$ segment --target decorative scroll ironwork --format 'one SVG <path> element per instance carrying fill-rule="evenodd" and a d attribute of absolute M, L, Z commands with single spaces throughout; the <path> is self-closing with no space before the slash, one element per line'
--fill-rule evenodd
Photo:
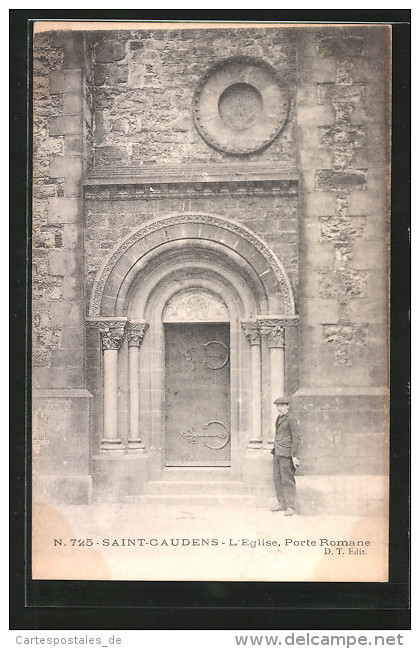
<path fill-rule="evenodd" d="M 213 340 L 215 341 L 210 341 L 202 345 L 202 348 L 205 352 L 207 350 L 208 346 L 215 344 L 221 345 L 226 351 L 226 355 L 223 361 L 220 365 L 214 366 L 214 367 L 208 364 L 207 360 L 203 360 L 203 365 L 209 369 L 214 370 L 218 370 L 224 368 L 227 364 L 229 360 L 230 354 L 228 347 L 223 343 L 221 341 Z"/>
<path fill-rule="evenodd" d="M 203 432 L 199 431 L 198 432 L 194 426 L 181 433 L 181 437 L 190 443 L 195 444 L 199 438 L 218 438 L 224 441 L 218 446 L 212 446 L 204 439 L 203 444 L 211 450 L 220 450 L 226 447 L 230 440 L 230 430 L 224 423 L 218 420 L 213 420 L 202 426 Z M 224 430 L 220 432 L 207 432 L 210 426 L 219 424 Z"/>

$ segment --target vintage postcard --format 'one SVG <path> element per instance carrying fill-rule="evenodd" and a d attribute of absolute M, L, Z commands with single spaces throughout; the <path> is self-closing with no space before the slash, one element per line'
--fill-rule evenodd
<path fill-rule="evenodd" d="M 388 329 L 391 27 L 383 24 L 178 23 L 35 21 L 33 42 L 32 457 L 32 579 L 360 582 L 388 581 L 389 347 Z"/>

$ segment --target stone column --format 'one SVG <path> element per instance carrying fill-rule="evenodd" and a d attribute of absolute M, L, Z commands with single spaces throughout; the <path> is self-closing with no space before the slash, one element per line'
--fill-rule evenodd
<path fill-rule="evenodd" d="M 274 441 L 275 431 L 275 423 L 277 415 L 276 409 L 274 405 L 274 400 L 278 397 L 284 396 L 285 376 L 285 352 L 284 348 L 285 342 L 284 321 L 281 319 L 269 318 L 260 320 L 261 331 L 265 338 L 269 348 L 270 368 L 270 388 L 271 410 L 271 438 L 269 442 Z"/>
<path fill-rule="evenodd" d="M 139 418 L 139 349 L 149 325 L 144 322 L 137 322 L 131 321 L 128 325 L 129 368 L 129 427 L 128 452 L 144 452 L 145 447 L 141 439 L 140 431 Z"/>
<path fill-rule="evenodd" d="M 123 341 L 125 330 L 125 323 L 119 322 L 115 324 L 101 329 L 101 335 L 103 352 L 104 382 L 103 390 L 104 398 L 104 428 L 103 437 L 101 441 L 101 452 L 117 451 L 120 452 L 124 451 L 118 433 L 118 351 Z"/>
<path fill-rule="evenodd" d="M 100 331 L 103 356 L 103 410 L 104 414 L 103 433 L 100 449 L 100 452 L 116 452 L 123 453 L 124 449 L 118 434 L 118 351 L 120 348 L 125 334 L 126 318 L 99 317 L 97 318 L 87 318 L 87 325 L 97 329 Z"/>
<path fill-rule="evenodd" d="M 251 398 L 252 404 L 252 425 L 251 438 L 249 441 L 248 448 L 259 449 L 262 445 L 261 412 L 261 337 L 259 324 L 255 321 L 243 321 L 242 326 L 246 336 L 251 346 L 251 376 L 252 394 Z"/>

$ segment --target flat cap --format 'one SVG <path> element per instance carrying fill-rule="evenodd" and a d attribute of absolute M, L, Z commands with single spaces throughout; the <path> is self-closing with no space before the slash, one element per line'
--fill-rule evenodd
<path fill-rule="evenodd" d="M 277 398 L 274 402 L 275 405 L 282 404 L 290 404 L 290 398 L 285 396 L 286 397 L 281 397 Z"/>

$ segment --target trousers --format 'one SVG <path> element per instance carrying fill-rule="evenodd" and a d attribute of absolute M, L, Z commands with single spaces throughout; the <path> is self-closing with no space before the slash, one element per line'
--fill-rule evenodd
<path fill-rule="evenodd" d="M 273 455 L 273 477 L 278 503 L 283 507 L 295 509 L 296 489 L 295 476 L 294 478 L 295 470 L 291 457 L 286 457 Z"/>

